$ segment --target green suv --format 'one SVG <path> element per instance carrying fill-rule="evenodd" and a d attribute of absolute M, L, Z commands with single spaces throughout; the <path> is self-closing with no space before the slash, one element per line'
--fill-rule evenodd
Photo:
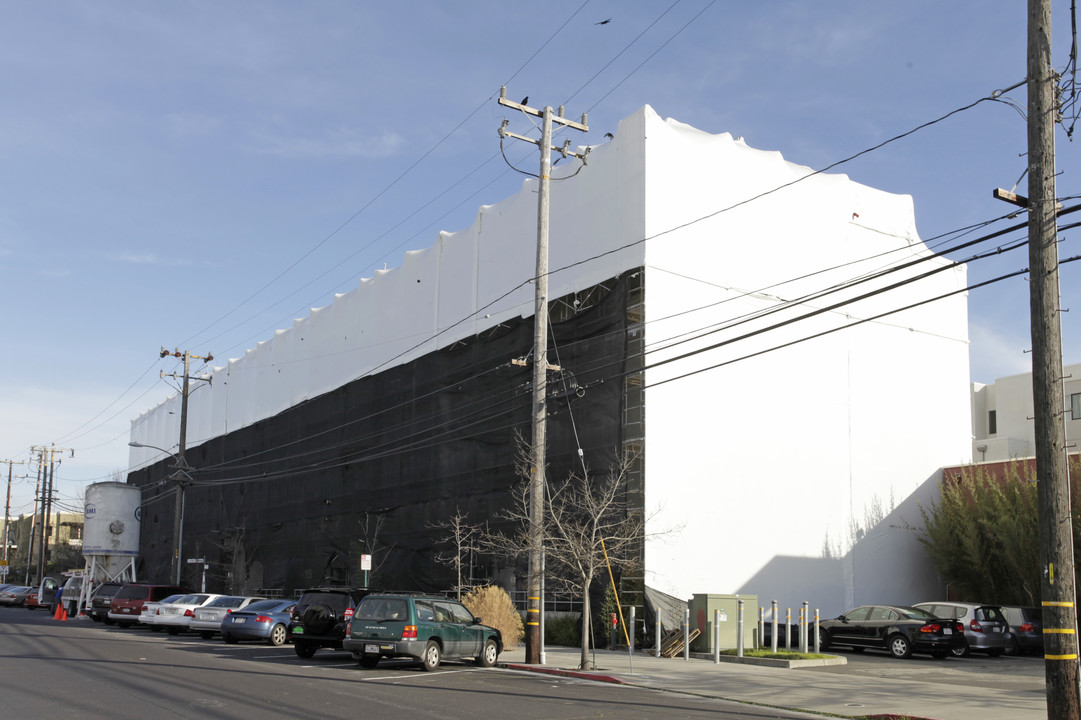
<path fill-rule="evenodd" d="M 381 658 L 411 658 L 421 662 L 425 670 L 432 671 L 438 667 L 442 658 L 472 658 L 479 666 L 492 668 L 503 648 L 500 631 L 485 625 L 459 602 L 438 596 L 391 594 L 371 594 L 362 599 L 349 623 L 342 648 L 352 653 L 362 667 L 374 668 Z"/>

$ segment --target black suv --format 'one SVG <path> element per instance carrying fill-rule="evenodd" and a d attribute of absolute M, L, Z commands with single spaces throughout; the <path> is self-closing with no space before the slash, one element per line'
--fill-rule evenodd
<path fill-rule="evenodd" d="M 294 608 L 289 625 L 289 632 L 296 654 L 302 658 L 311 658 L 318 648 L 343 649 L 343 641 L 346 635 L 346 626 L 360 600 L 373 591 L 366 588 L 342 587 L 321 587 L 305 590 Z"/>
<path fill-rule="evenodd" d="M 90 599 L 86 613 L 94 622 L 103 622 L 108 625 L 114 625 L 116 621 L 108 618 L 110 603 L 114 595 L 123 587 L 124 583 L 112 581 L 107 581 L 98 585 Z"/>

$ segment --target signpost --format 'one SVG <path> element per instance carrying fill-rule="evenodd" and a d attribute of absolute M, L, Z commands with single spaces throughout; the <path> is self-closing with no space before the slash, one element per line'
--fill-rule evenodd
<path fill-rule="evenodd" d="M 205 558 L 200 558 L 192 559 L 191 558 L 187 559 L 187 564 L 202 564 L 202 571 L 201 588 L 200 592 L 206 593 L 206 571 L 208 568 Z"/>
<path fill-rule="evenodd" d="M 368 573 L 371 569 L 372 562 L 372 556 L 369 554 L 361 554 L 361 568 L 364 572 L 364 587 L 368 588 Z"/>

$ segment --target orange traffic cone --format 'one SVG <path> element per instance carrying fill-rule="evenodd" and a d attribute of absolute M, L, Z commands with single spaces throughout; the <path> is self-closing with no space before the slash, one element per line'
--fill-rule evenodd
<path fill-rule="evenodd" d="M 54 613 L 54 620 L 61 620 L 62 603 L 57 603 Z"/>
<path fill-rule="evenodd" d="M 66 621 L 68 620 L 68 616 L 66 611 L 66 607 L 64 607 L 62 603 L 61 605 L 60 616 L 60 620 L 62 621 Z"/>

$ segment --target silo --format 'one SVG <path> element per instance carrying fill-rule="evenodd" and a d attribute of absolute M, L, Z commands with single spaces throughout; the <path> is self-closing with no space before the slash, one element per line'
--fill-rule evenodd
<path fill-rule="evenodd" d="M 141 511 L 141 488 L 121 482 L 102 482 L 89 485 L 86 489 L 83 552 L 87 565 L 86 573 L 94 585 L 107 580 L 130 582 L 135 581 L 135 560 L 139 551 Z"/>

